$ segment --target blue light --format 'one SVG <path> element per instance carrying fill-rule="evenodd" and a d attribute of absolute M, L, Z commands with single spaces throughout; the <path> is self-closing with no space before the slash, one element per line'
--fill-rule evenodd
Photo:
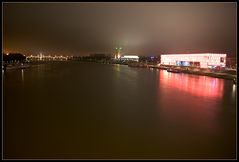
<path fill-rule="evenodd" d="M 178 66 L 190 66 L 190 63 L 186 61 L 177 61 L 176 64 Z"/>

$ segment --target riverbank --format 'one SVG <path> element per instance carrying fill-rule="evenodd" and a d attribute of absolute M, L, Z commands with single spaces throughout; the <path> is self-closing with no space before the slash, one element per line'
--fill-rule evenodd
<path fill-rule="evenodd" d="M 32 66 L 28 64 L 19 63 L 21 64 L 5 64 L 2 66 L 2 70 L 8 70 L 23 69 L 29 68 Z"/>
<path fill-rule="evenodd" d="M 204 69 L 190 68 L 186 68 L 167 66 L 149 65 L 149 64 L 141 62 L 130 62 L 126 63 L 112 62 L 96 62 L 94 63 L 109 64 L 117 64 L 128 65 L 129 67 L 142 68 L 150 68 L 166 70 L 169 68 L 175 68 L 181 73 L 191 74 L 196 75 L 200 75 L 224 79 L 233 80 L 237 78 L 236 71 L 233 72 L 233 73 L 229 71 L 212 71 L 209 69 Z M 39 65 L 42 64 L 50 63 L 49 61 L 45 62 L 46 61 L 40 61 L 38 62 L 30 62 L 24 63 L 8 64 L 4 64 L 2 68 L 4 70 L 23 69 L 34 67 Z M 82 61 L 80 62 L 84 62 L 86 61 Z"/>
<path fill-rule="evenodd" d="M 227 71 L 222 71 L 214 72 L 207 69 L 206 70 L 204 69 L 205 70 L 199 69 L 194 70 L 192 69 L 188 69 L 176 68 L 180 73 L 184 73 L 196 75 L 200 75 L 212 77 L 225 79 L 232 80 L 237 78 L 237 75 L 232 74 L 225 72 Z M 148 68 L 154 68 L 159 69 L 166 70 L 169 68 L 165 66 L 149 65 Z"/>
<path fill-rule="evenodd" d="M 235 79 L 236 79 L 236 75 L 229 74 L 227 73 L 222 73 L 208 72 L 194 71 L 187 71 L 185 70 L 180 72 L 191 74 L 198 75 L 202 75 L 206 76 L 219 78 L 232 80 Z"/>
<path fill-rule="evenodd" d="M 209 69 L 204 69 L 196 68 L 190 67 L 192 68 L 184 68 L 173 66 L 169 66 L 159 65 L 161 66 L 155 65 L 150 65 L 146 63 L 142 62 L 129 62 L 125 63 L 117 62 L 95 62 L 93 63 L 109 64 L 113 64 L 128 65 L 128 67 L 141 68 L 150 68 L 166 70 L 169 68 L 176 68 L 180 73 L 184 73 L 188 74 L 197 75 L 207 76 L 211 77 L 224 79 L 233 80 L 237 78 L 236 71 L 233 71 L 233 72 L 229 70 L 219 71 L 213 71 Z M 88 62 L 92 62 L 94 61 L 90 61 Z M 81 61 L 84 62 L 86 61 Z"/>
<path fill-rule="evenodd" d="M 20 62 L 14 63 L 4 63 L 2 66 L 2 70 L 14 70 L 25 69 L 40 66 L 38 65 L 53 63 L 50 61 L 34 61 L 30 62 L 22 62 L 18 63 Z M 56 62 L 58 61 L 53 61 Z"/>

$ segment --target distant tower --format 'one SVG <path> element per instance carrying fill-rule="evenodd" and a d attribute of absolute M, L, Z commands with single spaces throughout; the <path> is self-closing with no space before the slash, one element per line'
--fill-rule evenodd
<path fill-rule="evenodd" d="M 119 59 L 121 57 L 121 53 L 122 47 L 116 47 L 116 50 L 115 59 Z"/>

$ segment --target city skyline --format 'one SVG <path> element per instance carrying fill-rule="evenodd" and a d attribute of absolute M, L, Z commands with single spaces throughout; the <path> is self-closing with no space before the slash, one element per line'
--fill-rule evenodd
<path fill-rule="evenodd" d="M 227 53 L 229 57 L 236 57 L 236 3 L 141 3 L 42 3 L 5 3 L 3 5 L 3 48 L 4 52 L 20 52 L 28 55 L 42 52 L 47 54 L 72 55 L 80 56 L 87 55 L 91 53 L 115 53 L 115 47 L 120 46 L 123 48 L 122 52 L 128 54 L 134 54 L 142 56 L 158 55 L 168 53 L 204 53 L 208 52 L 223 53 Z"/>

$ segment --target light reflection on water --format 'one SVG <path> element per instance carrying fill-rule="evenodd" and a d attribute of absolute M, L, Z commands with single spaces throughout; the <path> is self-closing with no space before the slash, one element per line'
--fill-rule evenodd
<path fill-rule="evenodd" d="M 222 79 L 214 78 L 203 76 L 189 75 L 185 74 L 171 73 L 164 70 L 165 71 L 160 71 L 160 83 L 165 85 L 166 86 L 170 86 L 170 87 L 178 89 L 178 90 L 186 92 L 198 97 L 209 97 L 222 98 L 223 93 L 224 89 L 223 90 L 224 85 L 224 81 Z"/>
<path fill-rule="evenodd" d="M 160 71 L 158 93 L 158 111 L 161 123 L 164 123 L 161 127 L 166 137 L 179 145 L 179 141 L 175 140 L 175 133 L 179 139 L 184 143 L 184 149 L 188 143 L 196 144 L 198 148 L 203 147 L 199 145 L 208 145 L 204 149 L 212 150 L 216 148 L 215 144 L 226 139 L 222 139 L 218 138 L 223 134 L 227 137 L 230 133 L 221 124 L 221 116 L 225 115 L 224 113 L 230 111 L 235 108 L 227 101 L 234 100 L 228 96 L 227 93 L 234 90 L 229 88 L 232 86 L 231 82 L 226 80 L 211 77 L 174 73 L 170 73 L 164 70 L 165 71 Z M 228 137 L 229 139 L 235 142 L 235 136 Z M 235 116 L 232 115 L 227 121 L 232 119 L 233 122 Z M 229 127 L 235 126 L 235 123 L 231 123 Z M 168 123 L 167 127 L 163 127 L 165 123 Z M 225 101 L 229 103 L 224 105 Z M 233 130 L 229 129 L 232 133 Z"/>
<path fill-rule="evenodd" d="M 174 124 L 179 124 L 185 122 L 189 122 L 188 125 L 189 125 L 193 122 L 197 129 L 199 128 L 210 131 L 214 130 L 217 128 L 215 120 L 220 109 L 220 101 L 222 97 L 223 93 L 224 80 L 219 80 L 216 78 L 209 78 L 209 77 L 174 73 L 170 73 L 166 71 L 160 71 L 159 79 L 160 85 L 158 90 L 159 94 L 159 101 L 160 113 L 163 114 L 161 117 L 172 122 L 177 122 Z M 212 128 L 214 129 L 209 129 L 209 127 Z M 205 125 L 203 124 L 208 123 Z"/>
<path fill-rule="evenodd" d="M 237 85 L 233 84 L 233 91 L 232 89 L 233 96 L 236 92 L 236 86 Z"/>
<path fill-rule="evenodd" d="M 21 75 L 22 81 L 24 84 L 24 69 L 21 69 Z"/>

